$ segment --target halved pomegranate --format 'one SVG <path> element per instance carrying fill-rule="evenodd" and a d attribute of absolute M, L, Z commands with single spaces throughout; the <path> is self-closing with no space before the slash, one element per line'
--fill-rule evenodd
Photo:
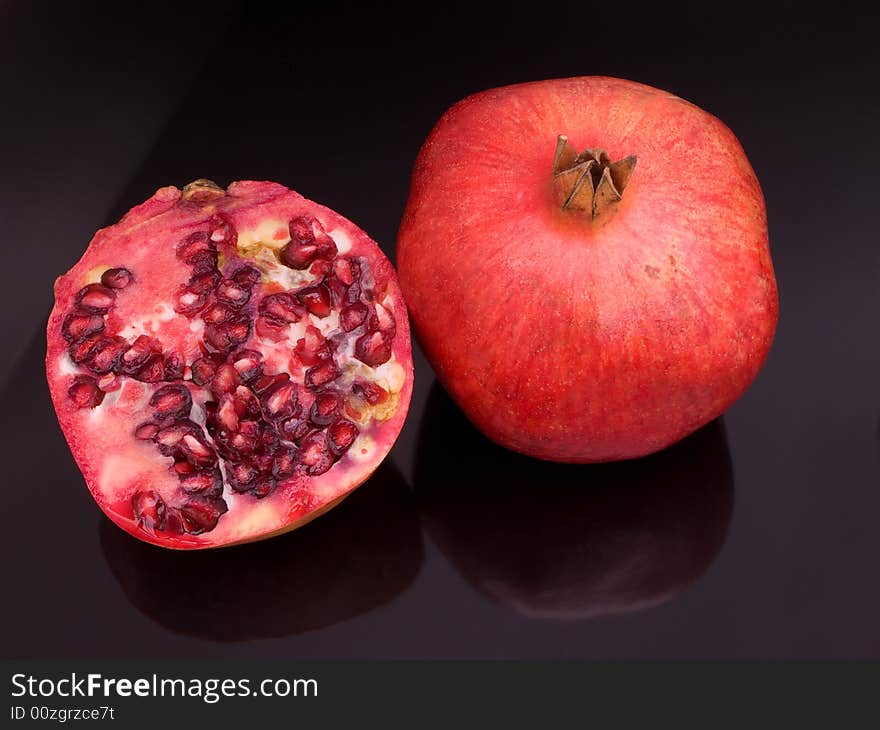
<path fill-rule="evenodd" d="M 171 548 L 207 548 L 252 541 L 294 529 L 335 505 L 370 475 L 388 453 L 402 428 L 411 396 L 413 373 L 407 314 L 392 266 L 366 233 L 340 215 L 272 182 L 233 182 L 226 191 L 202 179 L 183 188 L 164 187 L 113 226 L 99 231 L 78 263 L 55 283 L 55 304 L 47 328 L 47 376 L 58 420 L 94 499 L 115 523 L 142 540 Z M 366 314 L 355 324 L 348 312 L 353 308 Z M 380 401 L 364 396 L 375 389 L 385 395 Z"/>

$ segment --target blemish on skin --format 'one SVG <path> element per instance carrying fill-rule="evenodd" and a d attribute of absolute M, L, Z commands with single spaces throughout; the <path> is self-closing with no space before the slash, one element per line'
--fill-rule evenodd
<path fill-rule="evenodd" d="M 645 265 L 644 269 L 646 273 L 649 277 L 654 279 L 658 278 L 660 270 L 656 267 L 649 265 Z"/>
<path fill-rule="evenodd" d="M 670 255 L 669 258 L 669 260 L 670 264 L 674 267 L 676 264 L 676 260 L 674 256 Z"/>

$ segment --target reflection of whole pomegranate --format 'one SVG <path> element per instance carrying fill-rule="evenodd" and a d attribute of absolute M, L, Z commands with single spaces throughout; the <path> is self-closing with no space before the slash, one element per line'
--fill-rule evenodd
<path fill-rule="evenodd" d="M 197 181 L 183 189 L 165 187 L 110 228 L 98 232 L 81 259 L 55 285 L 55 306 L 48 322 L 46 367 L 51 394 L 60 424 L 94 498 L 114 523 L 143 540 L 174 548 L 205 548 L 250 541 L 293 529 L 330 508 L 368 477 L 389 451 L 403 425 L 413 384 L 407 313 L 391 265 L 369 236 L 345 218 L 275 183 L 242 181 L 224 190 L 209 181 Z"/>
<path fill-rule="evenodd" d="M 430 394 L 420 437 L 414 487 L 428 534 L 471 585 L 494 600 L 527 615 L 551 618 L 580 619 L 635 610 L 665 602 L 691 585 L 710 567 L 725 540 L 733 508 L 733 477 L 723 424 L 714 421 L 673 447 L 650 457 L 619 463 L 587 466 L 543 463 L 497 448 L 469 425 L 439 387 Z"/>
<path fill-rule="evenodd" d="M 765 211 L 760 186 L 736 138 L 719 120 L 680 98 L 630 81 L 587 77 L 525 84 L 483 92 L 458 103 L 443 116 L 420 151 L 398 240 L 399 275 L 415 330 L 438 377 L 471 420 L 494 441 L 525 454 L 558 461 L 589 462 L 637 457 L 665 448 L 719 415 L 743 393 L 765 362 L 777 321 L 777 291 L 768 247 Z"/>

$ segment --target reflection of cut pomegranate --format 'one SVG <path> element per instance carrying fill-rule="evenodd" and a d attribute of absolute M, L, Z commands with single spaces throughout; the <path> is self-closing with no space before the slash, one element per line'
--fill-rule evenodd
<path fill-rule="evenodd" d="M 718 416 L 742 394 L 760 370 L 771 345 L 777 318 L 777 291 L 769 251 L 764 203 L 757 179 L 734 135 L 717 118 L 670 94 L 625 80 L 587 77 L 525 84 L 487 91 L 459 102 L 443 116 L 420 151 L 398 240 L 398 270 L 416 333 L 441 382 L 480 431 L 505 447 L 552 461 L 587 462 L 632 458 L 660 450 Z"/>
<path fill-rule="evenodd" d="M 419 571 L 423 557 L 422 538 L 410 489 L 388 460 L 379 467 L 371 481 L 326 517 L 278 540 L 217 551 L 195 551 L 183 554 L 166 551 L 130 539 L 103 519 L 100 536 L 103 555 L 131 603 L 169 630 L 188 635 L 222 641 L 244 641 L 296 634 L 340 623 L 388 603 L 408 588 Z"/>
<path fill-rule="evenodd" d="M 48 322 L 47 374 L 56 413 L 75 458 L 96 501 L 113 521 L 142 540 L 173 548 L 213 547 L 255 540 L 295 528 L 333 506 L 368 477 L 390 450 L 404 422 L 412 389 L 412 365 L 407 315 L 392 266 L 372 240 L 349 220 L 273 182 L 236 182 L 225 191 L 208 181 L 197 181 L 184 189 L 164 188 L 113 226 L 98 232 L 81 260 L 55 283 L 55 306 Z M 376 390 L 379 400 L 365 396 Z"/>
<path fill-rule="evenodd" d="M 711 566 L 726 538 L 733 507 L 733 478 L 726 437 L 720 420 L 711 423 L 678 444 L 651 457 L 614 464 L 593 465 L 547 464 L 501 449 L 484 438 L 465 419 L 443 391 L 437 386 L 429 397 L 421 432 L 414 487 L 428 533 L 469 583 L 494 600 L 526 615 L 562 619 L 580 619 L 635 610 L 667 601 L 695 582 Z"/>

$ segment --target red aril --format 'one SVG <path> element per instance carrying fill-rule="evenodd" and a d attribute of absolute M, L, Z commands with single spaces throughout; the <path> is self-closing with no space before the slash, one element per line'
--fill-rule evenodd
<path fill-rule="evenodd" d="M 636 83 L 611 78 L 587 77 L 531 83 L 491 90 L 465 99 L 443 115 L 419 154 L 398 241 L 398 271 L 416 333 L 437 376 L 475 425 L 499 444 L 529 455 L 556 461 L 589 462 L 634 458 L 663 449 L 719 415 L 740 396 L 756 376 L 769 351 L 777 319 L 777 290 L 769 251 L 764 203 L 758 181 L 737 139 L 718 119 L 674 95 Z M 365 356 L 382 349 L 373 332 L 357 342 Z"/>
<path fill-rule="evenodd" d="M 338 503 L 377 468 L 397 438 L 408 409 L 413 377 L 407 315 L 393 268 L 373 241 L 350 221 L 280 185 L 267 182 L 235 182 L 225 191 L 208 181 L 197 181 L 184 189 L 164 188 L 113 226 L 98 232 L 80 261 L 55 283 L 55 305 L 47 326 L 47 377 L 59 421 L 94 499 L 116 524 L 145 541 L 177 549 L 216 547 L 260 539 L 296 528 Z M 390 393 L 389 400 L 364 406 L 363 384 Z M 354 305 L 369 312 L 356 327 L 340 313 Z M 361 342 L 372 337 L 380 344 L 365 351 Z"/>

